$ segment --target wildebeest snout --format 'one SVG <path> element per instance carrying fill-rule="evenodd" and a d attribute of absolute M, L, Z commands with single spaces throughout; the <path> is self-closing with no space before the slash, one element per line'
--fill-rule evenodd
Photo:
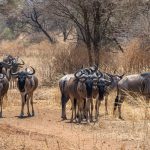
<path fill-rule="evenodd" d="M 86 87 L 87 94 L 87 98 L 90 98 L 92 96 L 93 84 L 93 80 L 90 78 L 88 78 L 85 83 Z"/>

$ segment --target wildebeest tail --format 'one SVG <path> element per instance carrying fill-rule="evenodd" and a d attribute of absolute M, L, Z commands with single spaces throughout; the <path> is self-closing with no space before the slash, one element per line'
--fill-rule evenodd
<path fill-rule="evenodd" d="M 27 100 L 27 94 L 25 94 L 25 104 Z"/>
<path fill-rule="evenodd" d="M 117 84 L 117 96 L 116 96 L 114 105 L 117 106 L 118 106 L 119 102 L 119 89 Z"/>
<path fill-rule="evenodd" d="M 74 99 L 74 107 L 76 110 L 77 103 L 77 99 Z"/>

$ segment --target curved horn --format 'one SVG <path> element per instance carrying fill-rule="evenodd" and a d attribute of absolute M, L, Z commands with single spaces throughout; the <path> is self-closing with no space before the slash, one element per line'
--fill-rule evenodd
<path fill-rule="evenodd" d="M 18 72 L 14 72 L 14 74 L 10 68 L 10 74 L 14 76 L 18 75 Z"/>
<path fill-rule="evenodd" d="M 99 70 L 97 71 L 98 79 L 102 77 L 103 77 L 103 72 L 102 74 Z"/>
<path fill-rule="evenodd" d="M 124 77 L 125 73 L 122 73 L 124 74 L 117 76 L 121 79 Z"/>
<path fill-rule="evenodd" d="M 81 69 L 74 74 L 75 78 L 80 79 L 80 78 L 84 73 L 84 71 L 83 73 Z M 79 76 L 77 75 L 80 71 L 81 73 Z"/>
<path fill-rule="evenodd" d="M 31 73 L 27 72 L 27 68 L 25 69 L 28 75 L 32 75 L 35 74 L 35 69 L 34 68 L 30 66 L 30 68 L 34 71 Z"/>
<path fill-rule="evenodd" d="M 12 62 L 10 63 L 1 62 L 3 66 L 10 67 L 12 64 Z"/>
<path fill-rule="evenodd" d="M 0 79 L 3 79 L 4 78 L 4 74 L 0 74 Z"/>
<path fill-rule="evenodd" d="M 115 69 L 113 73 L 116 74 L 117 70 Z"/>
<path fill-rule="evenodd" d="M 90 71 L 91 69 L 86 68 L 84 69 L 85 73 L 86 73 L 90 74 L 91 72 Z"/>
<path fill-rule="evenodd" d="M 99 70 L 98 69 L 98 64 L 95 64 L 94 67 L 95 67 L 95 71 Z"/>
<path fill-rule="evenodd" d="M 16 63 L 19 65 L 24 65 L 26 63 L 20 58 L 18 59 L 20 59 L 22 63 Z"/>

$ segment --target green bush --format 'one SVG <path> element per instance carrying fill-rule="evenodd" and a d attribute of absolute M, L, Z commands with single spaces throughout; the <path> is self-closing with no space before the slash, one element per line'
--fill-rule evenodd
<path fill-rule="evenodd" d="M 13 32 L 10 28 L 6 27 L 3 31 L 1 35 L 1 38 L 10 40 L 15 38 L 15 34 Z"/>

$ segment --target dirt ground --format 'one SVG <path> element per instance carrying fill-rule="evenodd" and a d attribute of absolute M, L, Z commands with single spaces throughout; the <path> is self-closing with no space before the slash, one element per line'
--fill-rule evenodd
<path fill-rule="evenodd" d="M 0 119 L 0 150 L 132 150 L 136 149 L 149 150 L 150 148 L 150 121 L 142 119 L 135 119 L 126 117 L 124 121 L 118 119 L 113 117 L 111 113 L 107 116 L 104 115 L 104 108 L 103 103 L 101 109 L 101 116 L 99 122 L 87 124 L 83 123 L 81 124 L 69 123 L 69 120 L 61 121 L 60 114 L 61 114 L 60 103 L 60 97 L 57 88 L 48 89 L 47 88 L 43 89 L 39 89 L 35 94 L 34 99 L 35 117 L 26 117 L 22 119 L 18 118 L 21 109 L 20 102 L 20 98 L 19 93 L 15 90 L 10 90 L 8 95 L 9 97 L 7 104 L 7 108 L 6 105 L 3 112 L 3 118 Z M 70 119 L 70 105 L 67 108 L 67 115 Z M 126 109 L 124 107 L 123 111 Z M 129 117 L 131 114 L 129 112 Z M 109 112 L 111 111 L 109 108 Z M 25 113 L 26 115 L 26 108 Z"/>

